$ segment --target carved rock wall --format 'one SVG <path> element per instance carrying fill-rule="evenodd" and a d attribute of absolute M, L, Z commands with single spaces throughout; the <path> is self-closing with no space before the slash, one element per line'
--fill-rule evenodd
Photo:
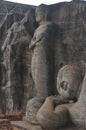
<path fill-rule="evenodd" d="M 3 113 L 12 113 L 23 107 L 25 107 L 27 100 L 35 95 L 35 90 L 33 82 L 31 75 L 30 64 L 31 62 L 32 52 L 28 50 L 28 46 L 33 35 L 34 31 L 37 26 L 37 23 L 35 22 L 34 11 L 35 7 L 33 6 L 17 4 L 14 3 L 1 1 L 0 4 L 0 58 L 1 56 L 0 63 L 0 74 L 1 72 L 0 79 L 0 112 Z M 50 19 L 58 26 L 55 50 L 55 68 L 56 72 L 55 77 L 57 76 L 58 71 L 62 66 L 70 63 L 81 64 L 85 63 L 86 59 L 86 37 L 85 39 L 86 31 L 86 2 L 84 1 L 72 1 L 70 2 L 65 2 L 52 5 L 49 6 L 50 14 Z"/>
<path fill-rule="evenodd" d="M 76 1 L 75 3 L 75 1 L 60 3 L 56 5 L 51 6 L 50 9 L 52 13 L 51 17 L 52 21 L 56 23 L 59 26 L 60 30 L 58 30 L 57 42 L 56 53 L 56 66 L 58 67 L 57 71 L 62 66 L 68 63 L 78 63 L 83 64 L 86 60 L 86 50 L 85 52 L 86 46 L 86 37 L 85 39 L 86 31 L 86 18 L 85 14 L 86 10 L 86 2 L 84 1 L 79 1 L 80 0 Z"/>
<path fill-rule="evenodd" d="M 1 88 L 0 86 L 1 106 L 0 104 L 1 113 L 12 113 L 18 110 L 19 109 L 24 108 L 28 99 L 32 97 L 34 95 L 33 80 L 32 82 L 30 67 L 32 52 L 29 52 L 28 46 L 33 35 L 36 25 L 35 19 L 34 16 L 34 9 L 35 8 L 31 9 L 31 6 L 19 5 L 18 3 L 17 5 L 12 3 L 6 2 L 7 3 L 2 2 L 1 5 L 10 11 L 4 16 L 3 17 L 1 21 L 0 31 L 1 37 L 1 59 L 0 64 L 1 62 L 1 83 L 0 81 Z"/>

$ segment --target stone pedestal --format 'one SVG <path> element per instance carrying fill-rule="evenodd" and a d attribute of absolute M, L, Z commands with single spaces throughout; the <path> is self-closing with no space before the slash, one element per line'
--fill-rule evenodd
<path fill-rule="evenodd" d="M 19 128 L 21 130 L 44 130 L 38 125 L 32 125 L 28 122 L 24 121 L 12 121 L 11 124 L 17 128 Z M 58 129 L 59 130 L 86 130 L 86 129 L 82 128 L 78 128 L 74 126 L 69 126 L 67 127 L 66 127 Z"/>

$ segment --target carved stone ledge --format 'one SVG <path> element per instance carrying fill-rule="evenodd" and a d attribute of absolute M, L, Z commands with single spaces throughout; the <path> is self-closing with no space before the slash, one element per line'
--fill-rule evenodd
<path fill-rule="evenodd" d="M 44 130 L 38 125 L 32 125 L 28 122 L 24 121 L 11 121 L 11 123 L 14 127 L 24 130 Z M 81 128 L 73 126 L 70 126 L 66 127 L 58 129 L 59 130 L 86 130 L 85 128 Z"/>

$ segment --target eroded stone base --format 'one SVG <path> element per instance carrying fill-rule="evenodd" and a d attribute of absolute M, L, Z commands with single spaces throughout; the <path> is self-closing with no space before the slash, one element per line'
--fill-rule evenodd
<path fill-rule="evenodd" d="M 17 128 L 24 130 L 44 130 L 38 125 L 32 125 L 28 122 L 24 121 L 11 121 L 11 124 Z M 83 128 L 79 128 L 72 126 L 68 127 L 57 129 L 60 130 L 86 130 L 86 129 Z"/>
<path fill-rule="evenodd" d="M 23 130 L 42 130 L 42 128 L 38 125 L 32 125 L 28 122 L 24 121 L 11 121 L 11 124 L 14 126 Z"/>

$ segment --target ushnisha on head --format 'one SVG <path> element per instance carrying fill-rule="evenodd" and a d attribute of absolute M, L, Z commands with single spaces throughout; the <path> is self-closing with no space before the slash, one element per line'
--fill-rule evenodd
<path fill-rule="evenodd" d="M 76 99 L 77 97 L 78 92 L 80 87 L 81 82 L 83 78 L 83 74 L 82 70 L 79 66 L 75 65 L 66 65 L 62 67 L 58 73 L 57 80 L 57 89 L 60 95 L 67 99 Z"/>
<path fill-rule="evenodd" d="M 44 4 L 39 5 L 36 9 L 35 16 L 36 14 L 36 21 L 40 23 L 43 21 L 49 20 L 48 19 L 48 15 L 49 11 L 48 10 L 48 6 Z"/>

